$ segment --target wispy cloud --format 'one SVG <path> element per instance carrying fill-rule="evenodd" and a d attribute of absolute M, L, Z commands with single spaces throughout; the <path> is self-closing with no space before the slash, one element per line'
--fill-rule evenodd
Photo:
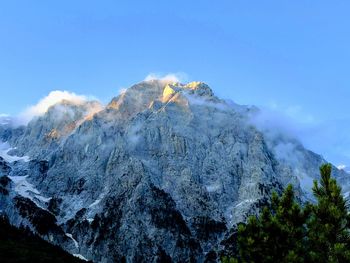
<path fill-rule="evenodd" d="M 329 161 L 337 165 L 350 167 L 350 120 L 338 119 L 335 118 L 331 120 L 321 119 L 322 116 L 317 118 L 302 107 L 298 105 L 289 106 L 284 108 L 279 106 L 275 103 L 272 103 L 269 108 L 262 108 L 259 114 L 253 117 L 252 121 L 265 135 L 268 139 L 277 141 L 276 138 L 286 138 L 290 139 L 294 138 L 298 140 L 307 148 L 323 156 Z M 284 150 L 289 149 L 291 145 L 283 145 L 276 148 L 280 154 Z M 284 158 L 283 154 L 280 155 Z"/>
<path fill-rule="evenodd" d="M 155 80 L 159 80 L 167 82 L 187 82 L 188 80 L 188 75 L 185 73 L 180 72 L 176 73 L 161 74 L 157 73 L 151 73 L 146 76 L 144 80 L 146 81 Z"/>
<path fill-rule="evenodd" d="M 300 105 L 290 105 L 286 107 L 284 107 L 275 102 L 270 102 L 268 108 L 264 109 L 264 111 L 269 110 L 270 112 L 274 112 L 275 114 L 279 114 L 281 117 L 290 119 L 291 121 L 307 124 L 317 123 L 317 119 Z"/>
<path fill-rule="evenodd" d="M 94 99 L 93 97 L 89 96 L 82 95 L 78 95 L 72 92 L 66 91 L 57 90 L 50 92 L 47 96 L 43 98 L 36 104 L 27 108 L 15 118 L 16 120 L 16 124 L 27 124 L 33 117 L 40 116 L 46 113 L 49 108 L 54 105 L 65 100 L 69 101 L 76 104 L 81 104 L 89 100 Z"/>

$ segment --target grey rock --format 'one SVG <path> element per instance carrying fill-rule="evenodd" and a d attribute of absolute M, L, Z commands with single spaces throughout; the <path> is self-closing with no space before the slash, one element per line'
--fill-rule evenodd
<path fill-rule="evenodd" d="M 176 262 L 203 262 L 224 248 L 222 241 L 228 238 L 236 224 L 246 220 L 249 215 L 257 214 L 263 205 L 267 204 L 272 191 L 280 192 L 288 184 L 292 182 L 301 201 L 310 200 L 309 181 L 318 178 L 318 167 L 326 161 L 320 156 L 307 150 L 297 141 L 290 139 L 269 140 L 266 134 L 251 123 L 249 118 L 260 111 L 256 108 L 239 105 L 218 99 L 207 85 L 198 81 L 187 85 L 153 80 L 140 83 L 131 87 L 112 100 L 103 110 L 88 117 L 89 109 L 97 106 L 95 101 L 78 106 L 67 101 L 51 107 L 45 115 L 32 120 L 26 127 L 14 128 L 0 128 L 0 138 L 5 139 L 17 150 L 11 154 L 28 155 L 32 161 L 27 162 L 19 161 L 10 163 L 0 159 L 0 172 L 5 176 L 24 176 L 27 183 L 34 187 L 37 194 L 31 193 L 23 198 L 13 182 L 6 186 L 7 195 L 0 193 L 0 210 L 9 215 L 12 223 L 27 225 L 47 239 L 70 252 L 98 262 L 113 262 L 125 260 L 129 262 L 162 262 L 169 260 Z M 291 150 L 299 159 L 281 158 L 280 151 L 283 144 L 291 145 Z M 334 168 L 334 175 L 349 189 L 349 175 Z M 49 221 L 50 228 L 43 234 L 40 225 L 35 224 L 41 217 Z"/>

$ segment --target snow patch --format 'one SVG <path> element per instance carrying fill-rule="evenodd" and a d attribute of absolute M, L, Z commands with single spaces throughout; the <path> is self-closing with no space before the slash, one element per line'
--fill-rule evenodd
<path fill-rule="evenodd" d="M 29 183 L 26 179 L 29 175 L 25 176 L 9 176 L 9 177 L 13 182 L 15 185 L 15 192 L 22 196 L 26 198 L 28 198 L 34 202 L 37 206 L 42 208 L 36 201 L 35 199 L 39 200 L 43 202 L 47 202 L 52 198 L 43 197 L 40 193 L 33 185 Z"/>
<path fill-rule="evenodd" d="M 97 198 L 99 199 L 96 199 L 93 203 L 89 205 L 89 209 L 90 208 L 97 205 L 101 202 L 102 198 Z"/>
<path fill-rule="evenodd" d="M 74 243 L 75 246 L 78 250 L 79 246 L 79 245 L 77 241 L 75 241 L 77 240 L 73 238 L 72 234 L 68 233 L 66 233 L 66 236 L 71 239 Z"/>
<path fill-rule="evenodd" d="M 207 192 L 215 192 L 219 190 L 220 190 L 221 186 L 221 184 L 214 184 L 212 185 L 207 185 L 206 188 Z"/>
<path fill-rule="evenodd" d="M 89 208 L 91 208 L 97 205 L 101 202 L 105 195 L 105 193 L 101 193 L 97 199 L 91 204 L 90 203 Z"/>
<path fill-rule="evenodd" d="M 338 164 L 337 169 L 342 170 L 344 170 L 348 167 L 346 165 L 342 164 L 340 165 L 339 166 Z"/>
<path fill-rule="evenodd" d="M 20 156 L 10 155 L 9 156 L 8 152 L 16 148 L 11 148 L 9 144 L 7 142 L 4 142 L 0 143 L 0 156 L 6 161 L 10 163 L 21 160 L 25 162 L 29 162 L 30 160 L 31 159 L 27 156 L 19 157 Z"/>
<path fill-rule="evenodd" d="M 245 204 L 246 203 L 253 203 L 257 200 L 255 199 L 248 199 L 244 200 L 235 205 L 235 208 L 239 207 Z"/>
<path fill-rule="evenodd" d="M 72 255 L 82 260 L 87 261 L 89 260 L 87 259 L 83 256 L 80 254 L 74 254 Z"/>
<path fill-rule="evenodd" d="M 43 202 L 47 203 L 48 202 L 53 198 L 49 197 L 44 197 L 40 195 L 37 195 L 33 198 L 36 198 Z"/>

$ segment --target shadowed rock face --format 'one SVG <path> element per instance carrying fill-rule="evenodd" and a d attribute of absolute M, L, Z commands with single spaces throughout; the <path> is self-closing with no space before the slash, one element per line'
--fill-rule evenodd
<path fill-rule="evenodd" d="M 98 262 L 201 262 L 214 259 L 225 246 L 225 239 L 230 238 L 231 229 L 249 215 L 258 213 L 260 208 L 268 202 L 272 191 L 280 192 L 287 183 L 293 183 L 300 199 L 308 198 L 303 182 L 305 176 L 317 178 L 319 165 L 325 161 L 321 157 L 306 150 L 297 142 L 293 141 L 299 158 L 307 160 L 295 168 L 290 161 L 277 159 L 272 145 L 267 143 L 262 133 L 249 123 L 250 115 L 257 113 L 256 109 L 227 103 L 217 98 L 206 84 L 197 81 L 186 85 L 159 81 L 147 81 L 133 86 L 116 97 L 102 110 L 91 116 L 87 116 L 92 103 L 77 105 L 67 102 L 55 105 L 43 116 L 33 120 L 25 127 L 14 129 L 7 127 L 0 128 L 0 137 L 7 140 L 12 147 L 18 147 L 11 152 L 21 155 L 29 155 L 31 162 L 20 160 L 11 163 L 0 158 L 0 172 L 6 177 L 0 177 L 0 210 L 8 215 L 12 223 L 18 225 L 22 223 L 30 226 L 45 238 L 70 252 Z M 335 170 L 336 175 L 344 181 L 348 178 L 346 174 Z"/>

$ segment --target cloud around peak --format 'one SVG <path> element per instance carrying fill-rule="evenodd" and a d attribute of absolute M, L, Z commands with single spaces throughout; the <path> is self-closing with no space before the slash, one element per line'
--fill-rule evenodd
<path fill-rule="evenodd" d="M 144 81 L 158 80 L 166 82 L 184 82 L 188 81 L 188 77 L 186 73 L 182 73 L 180 72 L 178 73 L 170 73 L 163 75 L 165 74 L 152 73 L 148 74 L 145 78 Z"/>
<path fill-rule="evenodd" d="M 55 90 L 56 91 L 51 91 L 47 96 L 43 98 L 36 104 L 27 108 L 21 113 L 19 115 L 16 119 L 17 119 L 17 124 L 26 124 L 34 117 L 40 116 L 46 113 L 48 109 L 52 106 L 65 100 L 66 100 L 79 105 L 87 101 L 92 98 L 82 95 L 78 95 L 72 92 L 67 91 Z"/>

